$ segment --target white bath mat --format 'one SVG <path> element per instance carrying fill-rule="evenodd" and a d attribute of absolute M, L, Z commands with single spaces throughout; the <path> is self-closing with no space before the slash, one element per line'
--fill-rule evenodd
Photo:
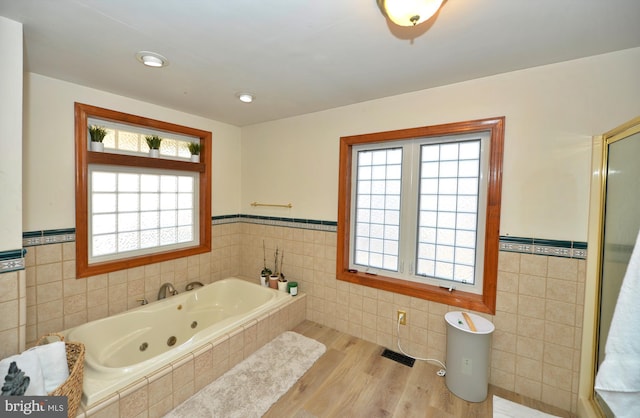
<path fill-rule="evenodd" d="M 216 380 L 195 394 L 165 416 L 173 418 L 204 418 L 261 417 L 282 395 L 286 393 L 326 350 L 324 345 L 314 340 L 290 331 L 282 334 L 261 348 Z"/>
<path fill-rule="evenodd" d="M 493 418 L 547 418 L 556 417 L 558 416 L 547 414 L 542 412 L 508 400 L 499 397 L 494 395 L 493 398 Z"/>

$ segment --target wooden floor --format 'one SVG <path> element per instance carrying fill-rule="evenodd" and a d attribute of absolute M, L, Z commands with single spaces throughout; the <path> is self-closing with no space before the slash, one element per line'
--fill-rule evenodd
<path fill-rule="evenodd" d="M 303 418 L 322 417 L 435 417 L 439 418 L 458 417 L 492 417 L 492 395 L 496 395 L 548 413 L 564 417 L 573 417 L 568 412 L 490 385 L 487 400 L 480 403 L 471 403 L 455 396 L 446 388 L 445 378 L 435 375 L 441 367 L 417 360 L 412 368 L 380 356 L 384 348 L 371 343 L 309 321 L 304 321 L 294 331 L 323 343 L 328 350 L 291 389 L 271 407 L 264 417 L 276 418 L 291 417 Z"/>

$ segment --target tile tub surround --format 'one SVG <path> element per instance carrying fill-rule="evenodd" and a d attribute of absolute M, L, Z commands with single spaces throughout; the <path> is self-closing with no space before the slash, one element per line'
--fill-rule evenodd
<path fill-rule="evenodd" d="M 281 333 L 292 329 L 304 320 L 306 306 L 306 295 L 299 295 L 282 307 L 271 312 L 259 320 L 255 320 L 230 332 L 224 336 L 206 344 L 128 386 L 99 402 L 89 406 L 81 405 L 77 417 L 136 417 L 140 416 L 161 417 L 223 374 Z"/>
<path fill-rule="evenodd" d="M 197 280 L 205 284 L 227 277 L 239 275 L 240 255 L 239 237 L 240 223 L 220 225 L 212 228 L 212 251 L 207 253 L 77 280 L 75 273 L 75 242 L 59 242 L 28 247 L 25 257 L 26 273 L 26 346 L 33 345 L 41 335 L 75 327 L 84 323 L 122 312 L 140 305 L 139 299 L 145 298 L 150 302 L 156 300 L 161 283 L 170 282 L 182 293 L 187 283 Z"/>

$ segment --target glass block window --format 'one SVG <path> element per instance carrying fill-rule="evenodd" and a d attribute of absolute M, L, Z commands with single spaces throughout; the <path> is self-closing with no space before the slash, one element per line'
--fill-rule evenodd
<path fill-rule="evenodd" d="M 416 274 L 465 283 L 473 284 L 475 280 L 476 248 L 480 169 L 480 140 L 474 141 L 421 145 L 418 235 L 417 246 L 417 265 Z"/>
<path fill-rule="evenodd" d="M 88 126 L 95 125 L 105 127 L 107 134 L 103 141 L 105 151 L 113 153 L 132 154 L 148 154 L 149 150 L 145 137 L 149 135 L 159 135 L 162 139 L 159 152 L 163 158 L 190 159 L 191 154 L 188 148 L 190 142 L 200 143 L 199 138 L 192 137 L 146 129 L 136 127 L 97 119 L 89 118 L 88 122 Z"/>
<path fill-rule="evenodd" d="M 90 171 L 89 192 L 89 258 L 91 262 L 107 260 L 127 254 L 131 256 L 144 254 L 161 249 L 175 249 L 194 245 L 198 240 L 198 208 L 197 203 L 198 175 L 187 172 L 172 172 L 168 170 L 129 170 L 123 167 L 91 166 Z"/>
<path fill-rule="evenodd" d="M 402 172 L 402 148 L 368 150 L 357 153 L 358 171 L 356 187 L 356 197 L 357 205 L 355 225 L 355 264 L 376 268 L 382 268 L 394 271 L 398 269 L 399 230 L 400 224 L 400 207 Z"/>
<path fill-rule="evenodd" d="M 484 226 L 477 221 L 485 216 L 488 162 L 486 149 L 490 135 L 486 133 L 410 139 L 386 147 L 382 144 L 357 145 L 353 147 L 352 187 L 350 269 L 358 271 L 451 288 L 461 285 L 469 292 L 482 293 Z"/>

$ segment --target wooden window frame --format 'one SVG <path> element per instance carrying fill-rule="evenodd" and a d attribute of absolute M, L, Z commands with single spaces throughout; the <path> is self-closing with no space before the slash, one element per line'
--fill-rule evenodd
<path fill-rule="evenodd" d="M 337 244 L 336 277 L 340 280 L 432 301 L 484 313 L 495 314 L 499 244 L 499 233 L 500 221 L 505 117 L 492 118 L 422 127 L 341 137 L 340 145 Z M 447 289 L 432 285 L 393 278 L 378 274 L 374 276 L 363 272 L 349 270 L 351 227 L 352 166 L 352 149 L 354 145 L 400 141 L 413 138 L 451 135 L 490 131 L 489 166 L 485 231 L 483 283 L 482 295 L 456 290 L 451 291 Z"/>
<path fill-rule="evenodd" d="M 211 152 L 212 135 L 210 132 L 93 106 L 76 102 L 74 106 L 75 120 L 75 151 L 76 173 L 75 183 L 76 211 L 76 278 L 82 278 L 204 253 L 211 251 Z M 199 173 L 199 245 L 180 249 L 159 251 L 155 253 L 89 264 L 88 259 L 88 191 L 88 169 L 90 164 L 164 169 Z M 199 163 L 181 160 L 119 154 L 106 152 L 93 152 L 88 149 L 88 118 L 95 118 L 138 127 L 144 127 L 169 133 L 197 137 L 202 145 L 201 158 Z"/>

